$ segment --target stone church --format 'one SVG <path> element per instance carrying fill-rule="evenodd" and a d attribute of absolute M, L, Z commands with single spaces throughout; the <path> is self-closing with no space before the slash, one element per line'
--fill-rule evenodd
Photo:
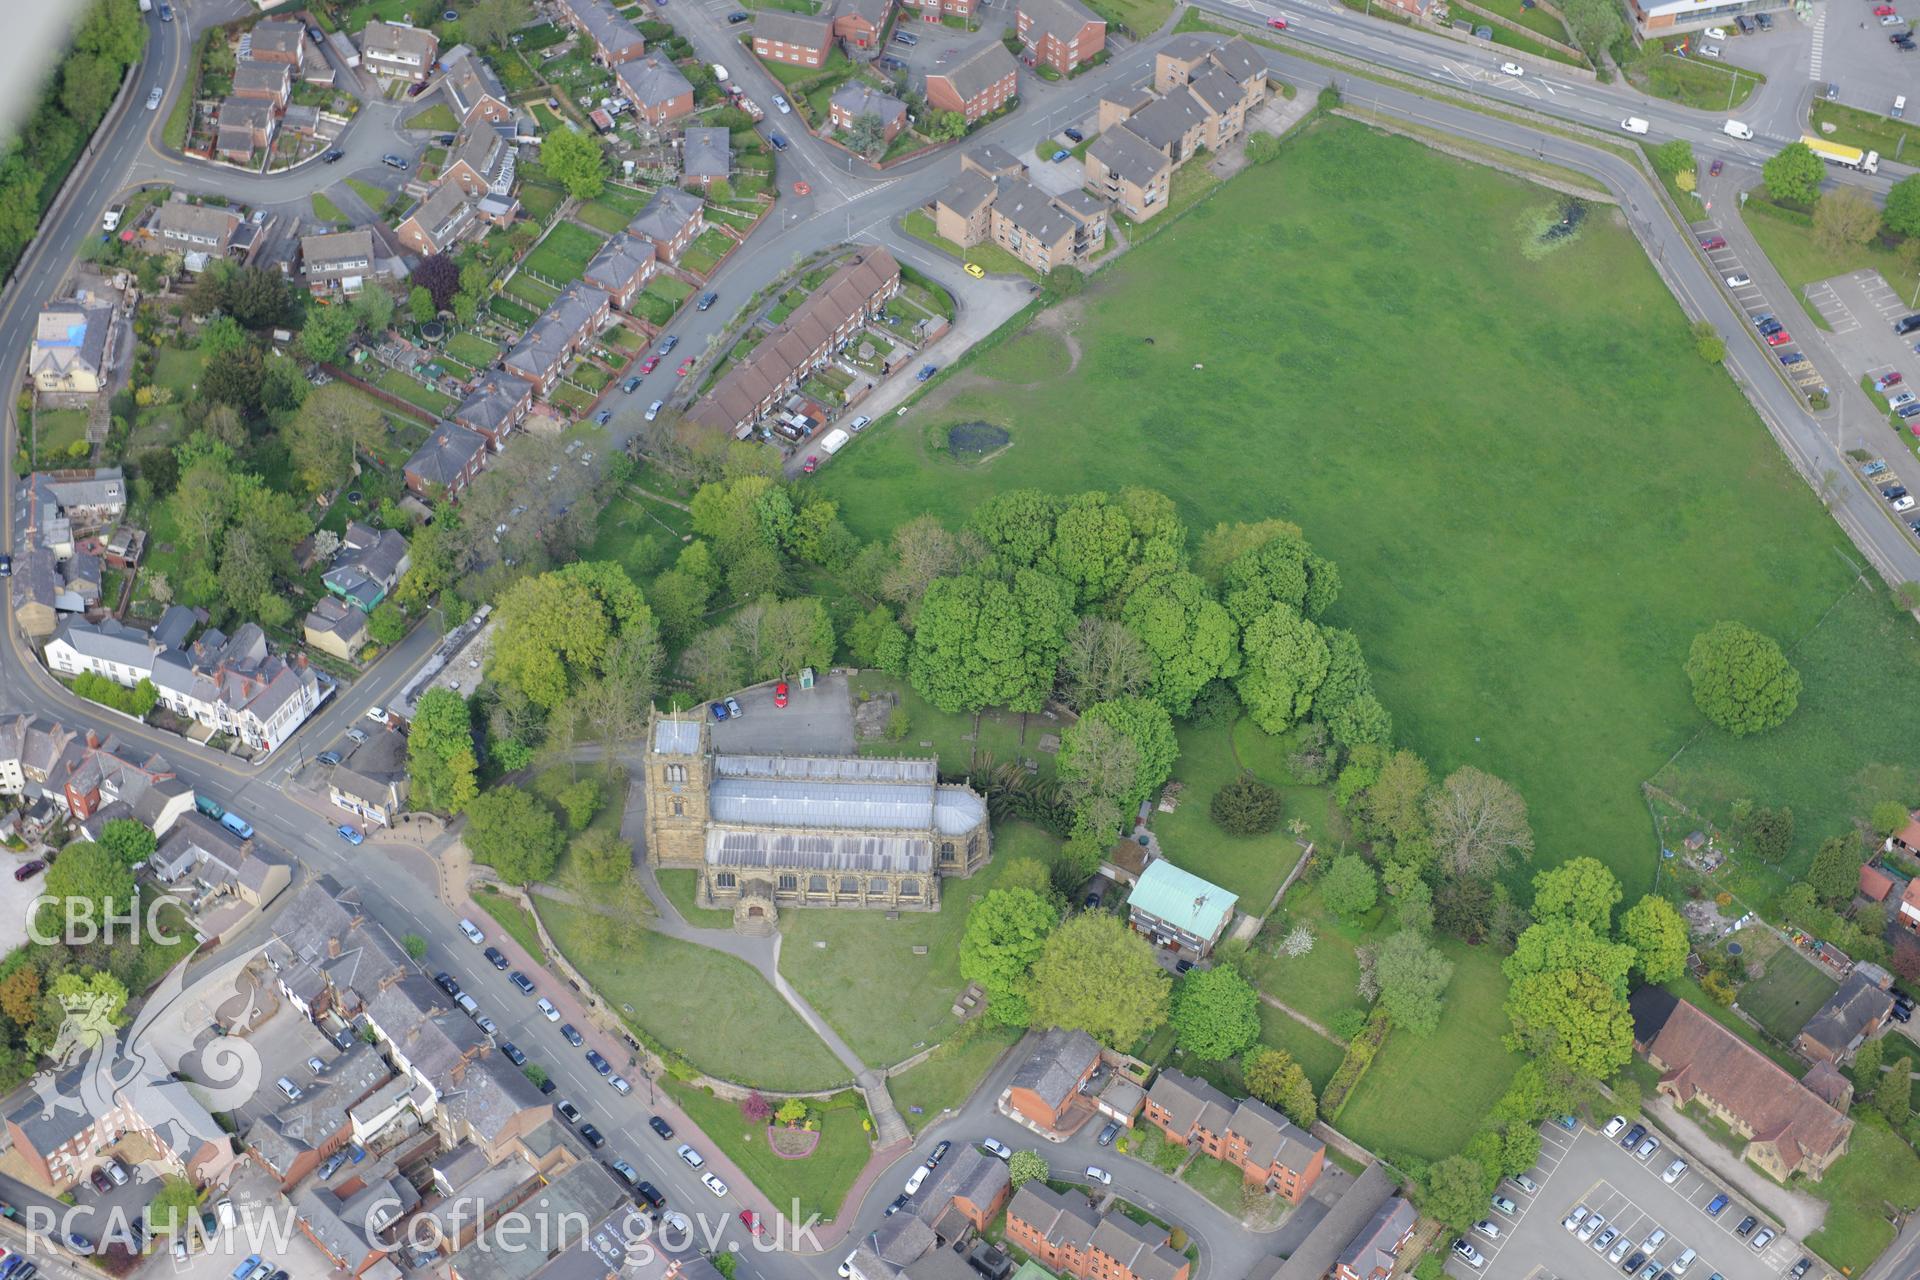
<path fill-rule="evenodd" d="M 654 866 L 697 868 L 700 905 L 733 910 L 735 927 L 752 933 L 771 930 L 780 907 L 859 907 L 898 910 L 937 910 L 942 877 L 973 875 L 991 856 L 986 802 L 968 786 L 939 783 L 935 759 L 715 754 L 703 707 L 692 713 L 650 717 L 645 783 L 647 857 Z"/>

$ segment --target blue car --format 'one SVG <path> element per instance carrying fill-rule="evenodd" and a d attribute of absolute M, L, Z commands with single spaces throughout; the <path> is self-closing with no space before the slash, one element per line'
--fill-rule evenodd
<path fill-rule="evenodd" d="M 920 382 L 924 382 L 928 380 L 936 374 L 939 367 L 933 364 L 929 364 L 922 367 L 916 374 L 916 380 Z"/>
<path fill-rule="evenodd" d="M 716 721 L 725 721 L 730 717 L 726 707 L 722 701 L 716 701 L 711 704 L 711 709 L 713 716 Z"/>
<path fill-rule="evenodd" d="M 357 829 L 347 824 L 340 824 L 336 829 L 339 835 L 351 845 L 357 846 L 363 843 L 364 837 Z"/>
<path fill-rule="evenodd" d="M 588 1063 L 600 1076 L 610 1075 L 611 1067 L 607 1060 L 595 1050 L 588 1050 L 585 1056 Z"/>
<path fill-rule="evenodd" d="M 1050 157 L 1051 162 L 1058 163 L 1070 158 L 1070 153 L 1064 149 L 1057 149 Z"/>
<path fill-rule="evenodd" d="M 250 1256 L 232 1272 L 233 1280 L 244 1280 L 262 1261 L 260 1255 L 255 1254 Z"/>
<path fill-rule="evenodd" d="M 1714 1197 L 1705 1208 L 1706 1214 L 1710 1217 L 1718 1217 L 1725 1209 L 1730 1202 L 1730 1197 L 1724 1192 Z"/>

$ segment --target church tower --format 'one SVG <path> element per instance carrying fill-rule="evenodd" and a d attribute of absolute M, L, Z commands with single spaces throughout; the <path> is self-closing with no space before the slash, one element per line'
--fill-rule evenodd
<path fill-rule="evenodd" d="M 707 720 L 702 707 L 690 712 L 675 714 L 650 714 L 645 775 L 647 857 L 652 866 L 703 866 L 712 760 Z"/>

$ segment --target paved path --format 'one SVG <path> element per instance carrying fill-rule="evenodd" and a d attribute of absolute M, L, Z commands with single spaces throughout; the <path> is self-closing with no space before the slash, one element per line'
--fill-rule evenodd
<path fill-rule="evenodd" d="M 1792 1238 L 1801 1240 L 1821 1228 L 1828 1206 L 1808 1195 L 1781 1186 L 1752 1165 L 1730 1151 L 1694 1121 L 1679 1112 L 1667 1097 L 1657 1095 L 1646 1100 L 1645 1111 L 1673 1136 L 1692 1159 L 1705 1166 L 1784 1225 Z"/>

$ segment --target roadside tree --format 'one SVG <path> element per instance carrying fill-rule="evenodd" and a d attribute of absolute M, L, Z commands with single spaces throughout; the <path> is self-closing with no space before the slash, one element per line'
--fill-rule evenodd
<path fill-rule="evenodd" d="M 1824 165 L 1818 156 L 1802 142 L 1793 142 L 1763 165 L 1763 181 L 1771 199 L 1801 206 L 1812 206 L 1820 197 L 1820 185 L 1825 176 Z"/>

